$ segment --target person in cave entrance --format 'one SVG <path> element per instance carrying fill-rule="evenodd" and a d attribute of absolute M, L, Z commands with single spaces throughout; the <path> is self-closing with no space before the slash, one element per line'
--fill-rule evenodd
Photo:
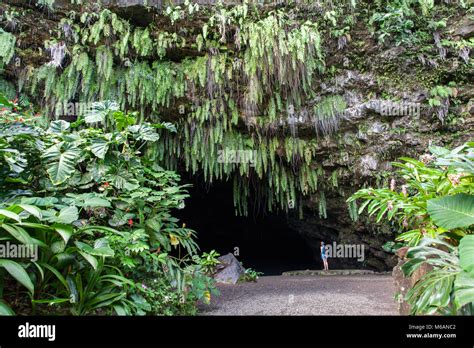
<path fill-rule="evenodd" d="M 325 245 L 323 241 L 321 241 L 321 249 L 320 247 L 321 253 L 321 258 L 323 262 L 324 267 L 324 271 L 328 271 L 328 265 L 326 251 Z"/>

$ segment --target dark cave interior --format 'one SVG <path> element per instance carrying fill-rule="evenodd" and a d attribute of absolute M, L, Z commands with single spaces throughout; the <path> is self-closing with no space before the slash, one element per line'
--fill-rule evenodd
<path fill-rule="evenodd" d="M 178 215 L 182 222 L 197 232 L 197 242 L 202 252 L 208 252 L 214 249 L 221 255 L 233 252 L 245 268 L 250 268 L 268 275 L 278 275 L 286 271 L 306 269 L 322 269 L 318 258 L 300 235 L 289 227 L 284 214 L 254 214 L 249 210 L 249 217 L 235 216 L 232 194 L 232 185 L 224 182 L 215 183 L 209 188 L 203 186 L 202 182 L 194 182 L 192 187 L 188 188 L 190 195 L 186 200 L 185 208 L 178 211 Z"/>

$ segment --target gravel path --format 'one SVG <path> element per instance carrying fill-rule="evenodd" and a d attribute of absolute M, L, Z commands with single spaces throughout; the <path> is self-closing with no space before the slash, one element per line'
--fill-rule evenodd
<path fill-rule="evenodd" d="M 210 305 L 201 307 L 201 315 L 398 315 L 397 306 L 394 299 L 394 293 L 393 278 L 388 275 L 353 275 L 349 276 L 263 276 L 255 283 L 244 283 L 233 285 L 218 285 L 221 296 L 213 296 Z"/>

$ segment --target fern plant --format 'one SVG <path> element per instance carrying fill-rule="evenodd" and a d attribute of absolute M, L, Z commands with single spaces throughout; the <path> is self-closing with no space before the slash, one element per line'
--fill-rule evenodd
<path fill-rule="evenodd" d="M 16 41 L 16 37 L 0 28 L 0 68 L 9 63 L 12 58 L 14 54 Z"/>

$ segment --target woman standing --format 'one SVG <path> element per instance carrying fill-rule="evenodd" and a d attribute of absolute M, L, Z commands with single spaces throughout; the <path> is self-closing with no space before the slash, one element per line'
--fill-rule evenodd
<path fill-rule="evenodd" d="M 328 265 L 326 252 L 325 245 L 323 241 L 321 241 L 321 249 L 320 247 L 321 253 L 321 258 L 323 262 L 324 266 L 324 271 L 328 271 Z"/>

